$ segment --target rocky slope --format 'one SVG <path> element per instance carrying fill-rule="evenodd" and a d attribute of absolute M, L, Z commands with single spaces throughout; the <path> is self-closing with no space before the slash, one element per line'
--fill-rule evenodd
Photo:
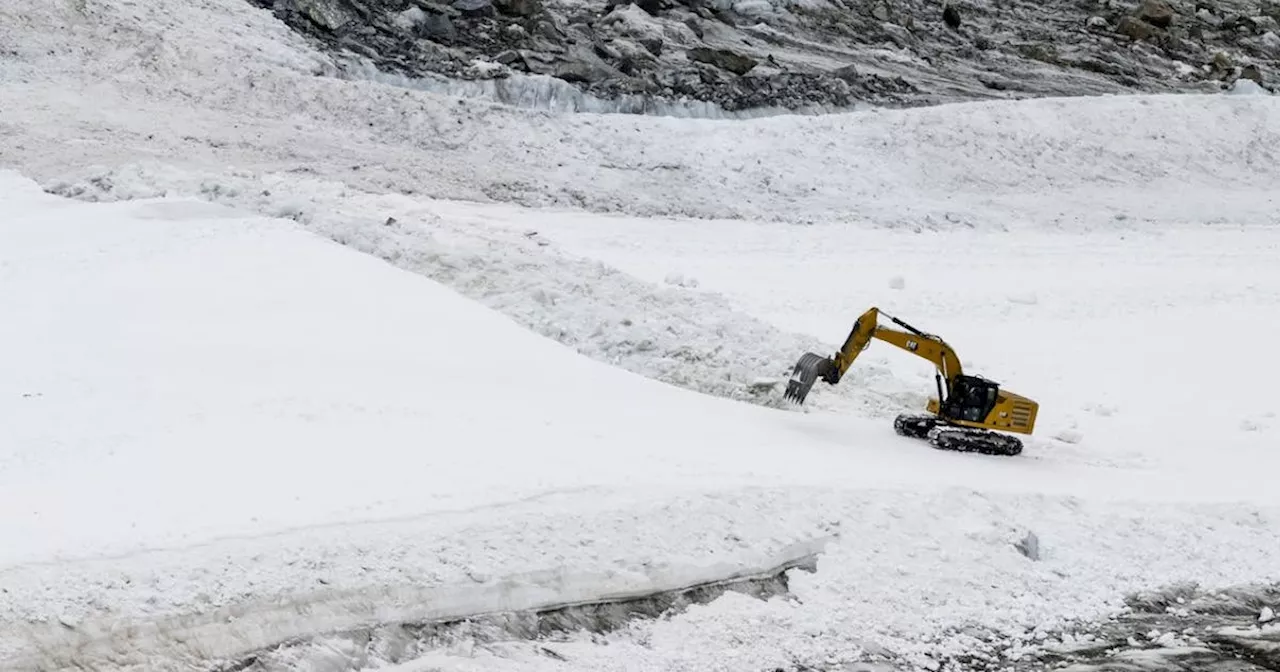
<path fill-rule="evenodd" d="M 556 85 L 617 102 L 625 111 L 652 112 L 652 101 L 704 101 L 731 112 L 767 107 L 832 109 L 863 103 L 900 106 L 989 98 L 1108 93 L 1217 90 L 1243 76 L 1271 88 L 1280 81 L 1280 0 L 1057 0 L 965 0 L 943 6 L 936 0 L 633 0 L 480 0 L 250 0 L 335 53 L 353 56 L 379 72 L 414 77 L 441 75 L 452 80 L 496 80 L 533 74 L 553 78 Z"/>

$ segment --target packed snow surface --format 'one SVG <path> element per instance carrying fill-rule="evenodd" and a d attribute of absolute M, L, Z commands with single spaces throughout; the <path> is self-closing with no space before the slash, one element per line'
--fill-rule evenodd
<path fill-rule="evenodd" d="M 1106 616 L 1130 590 L 1185 580 L 1211 585 L 1276 579 L 1280 566 L 1280 494 L 1274 485 L 1280 424 L 1269 402 L 1280 368 L 1263 345 L 1280 338 L 1279 207 L 1280 98 L 1264 95 L 1034 101 L 737 122 L 537 113 L 328 76 L 333 66 L 265 13 L 239 0 L 0 3 L 0 189 L 0 540 L 0 669 L 170 669 L 371 622 L 423 620 L 661 590 L 770 565 L 797 552 L 819 551 L 818 572 L 791 576 L 792 598 L 764 602 L 731 595 L 673 618 L 555 644 L 556 660 L 523 643 L 436 652 L 409 669 L 706 670 L 836 665 L 885 651 L 922 667 L 981 648 L 1018 654 L 1056 626 Z M 836 348 L 856 315 L 873 304 L 955 344 L 967 366 L 1043 403 L 1041 421 L 1024 454 L 1011 459 L 945 453 L 892 434 L 892 414 L 921 407 L 934 382 L 927 364 L 873 344 L 838 388 L 819 386 L 802 412 L 779 409 L 777 380 L 804 351 Z M 1039 561 L 1015 548 L 1030 530 L 1039 539 Z"/>
<path fill-rule="evenodd" d="M 35 185 L 9 174 L 2 185 L 7 218 L 0 233 L 6 295 L 4 410 L 9 419 L 0 504 L 5 539 L 0 607 L 12 666 L 86 659 L 113 650 L 116 660 L 161 669 L 176 656 L 226 656 L 288 637 L 375 620 L 411 620 L 662 588 L 774 561 L 797 543 L 823 550 L 817 574 L 792 579 L 799 603 L 729 597 L 673 621 L 636 626 L 604 649 L 586 639 L 565 646 L 581 669 L 668 668 L 724 658 L 737 641 L 753 641 L 739 661 L 854 659 L 883 645 L 905 656 L 955 655 L 974 642 L 954 630 L 967 622 L 1015 638 L 1114 606 L 1124 589 L 1172 580 L 1241 581 L 1275 572 L 1275 492 L 1266 490 L 1274 455 L 1252 455 L 1244 472 L 1153 460 L 1141 466 L 1096 465 L 1050 442 L 1035 443 L 1024 460 L 947 454 L 893 435 L 888 423 L 832 414 L 798 414 L 729 401 L 665 385 L 574 353 L 432 282 L 308 233 L 291 221 L 254 218 L 185 197 L 83 205 L 41 193 Z M 1044 561 L 1032 563 L 1014 548 L 1028 529 L 1043 539 Z M 159 631 L 119 630 L 120 624 L 156 619 Z M 1184 451 L 1175 431 L 1160 435 L 1161 443 Z M 176 622 L 166 617 L 194 608 L 197 615 Z M 1192 494 L 1218 503 L 1178 504 Z"/>

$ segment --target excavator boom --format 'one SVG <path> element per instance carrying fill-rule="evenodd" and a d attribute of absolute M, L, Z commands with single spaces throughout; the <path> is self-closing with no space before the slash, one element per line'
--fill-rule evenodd
<path fill-rule="evenodd" d="M 927 334 L 894 317 L 884 314 L 876 307 L 872 307 L 858 317 L 840 349 L 829 359 L 808 352 L 797 364 L 785 393 L 786 398 L 801 404 L 819 377 L 831 385 L 837 384 L 857 358 L 873 339 L 881 340 L 933 363 L 947 384 L 948 389 L 953 378 L 964 374 L 961 362 L 951 347 L 939 337 Z M 901 331 L 880 326 L 878 319 L 882 315 L 906 330 Z"/>
<path fill-rule="evenodd" d="M 837 384 L 860 354 L 874 340 L 880 340 L 931 362 L 937 370 L 938 397 L 929 401 L 926 415 L 901 415 L 894 423 L 899 434 L 928 439 L 938 448 L 1008 455 L 1021 453 L 1022 445 L 1018 439 L 996 433 L 991 430 L 1031 434 L 1039 405 L 1030 399 L 1000 389 L 998 383 L 965 373 L 959 358 L 952 347 L 937 336 L 926 333 L 873 307 L 859 316 L 839 350 L 830 358 L 806 352 L 795 365 L 784 394 L 784 398 L 801 405 L 818 379 L 832 385 Z M 878 323 L 883 316 L 903 330 L 889 328 Z"/>

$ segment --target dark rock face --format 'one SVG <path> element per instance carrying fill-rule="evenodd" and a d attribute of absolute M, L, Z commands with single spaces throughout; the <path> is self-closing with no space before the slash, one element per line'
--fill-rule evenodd
<path fill-rule="evenodd" d="M 383 71 L 413 77 L 431 73 L 459 79 L 501 78 L 523 73 L 556 77 L 604 100 L 627 96 L 711 102 L 730 112 L 761 107 L 842 107 L 862 102 L 893 107 L 976 99 L 1134 92 L 1215 91 L 1243 76 L 1270 87 L 1267 75 L 1280 68 L 1280 0 L 966 0 L 939 8 L 933 0 L 830 0 L 831 4 L 780 9 L 762 0 L 737 0 L 731 4 L 706 0 L 250 0 L 331 51 L 358 53 Z"/>

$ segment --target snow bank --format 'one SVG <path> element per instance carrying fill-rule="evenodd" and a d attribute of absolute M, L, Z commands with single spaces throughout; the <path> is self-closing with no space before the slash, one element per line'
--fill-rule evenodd
<path fill-rule="evenodd" d="M 1242 78 L 1238 78 L 1230 87 L 1226 92 L 1229 95 L 1271 95 L 1271 92 L 1264 88 L 1256 82 L 1250 79 Z"/>
<path fill-rule="evenodd" d="M 244 211 L 291 218 L 313 232 L 431 278 L 505 314 L 531 330 L 593 358 L 657 380 L 705 393 L 775 407 L 786 407 L 781 388 L 757 386 L 759 378 L 786 379 L 796 359 L 807 349 L 825 353 L 837 348 L 842 335 L 820 340 L 784 331 L 731 307 L 722 296 L 645 282 L 598 261 L 569 254 L 533 230 L 513 229 L 436 204 L 395 196 L 358 193 L 339 184 L 282 175 L 200 175 L 136 166 L 99 175 L 82 182 L 49 185 L 54 192 L 84 200 L 101 201 L 157 197 L 171 193 L 194 194 Z M 888 378 L 886 369 L 871 364 L 851 373 L 826 406 L 841 406 L 881 416 L 923 404 L 923 396 Z"/>
<path fill-rule="evenodd" d="M 2 463 L 8 486 L 0 494 L 0 509 L 10 514 L 7 537 L 30 540 L 0 549 L 0 563 L 28 562 L 54 554 L 121 551 L 141 542 L 175 542 L 189 535 L 238 533 L 286 523 L 311 522 L 357 510 L 367 515 L 471 506 L 480 503 L 546 492 L 537 470 L 560 481 L 594 464 L 639 486 L 648 461 L 662 473 L 682 462 L 698 473 L 719 463 L 713 452 L 686 449 L 684 458 L 665 452 L 677 448 L 735 442 L 743 459 L 769 456 L 769 443 L 750 426 L 768 419 L 755 409 L 669 387 L 574 354 L 421 277 L 398 271 L 375 259 L 276 224 L 244 220 L 185 199 L 89 206 L 54 203 L 23 214 L 23 197 L 10 203 L 0 245 L 7 291 L 3 297 L 6 407 L 11 438 Z M 131 478 L 186 472 L 199 480 L 158 477 L 145 489 L 120 491 L 122 482 L 103 476 L 116 471 Z M 692 432 L 675 421 L 699 409 L 723 419 Z M 621 442 L 609 428 L 638 422 L 656 431 Z M 226 495 L 255 493 L 248 510 L 208 505 Z M 524 446 L 550 424 L 559 446 L 552 456 L 544 439 Z M 381 490 L 384 506 L 369 507 L 360 493 Z M 40 533 L 50 526 L 79 533 L 53 536 Z M 419 493 L 396 505 L 400 486 Z M 298 481 L 291 489 L 278 486 L 286 472 Z M 109 510 L 74 504 L 111 500 Z M 493 464 L 480 447 L 505 457 Z"/>
<path fill-rule="evenodd" d="M 450 217 L 513 230 L 534 230 L 565 252 L 596 259 L 646 282 L 659 283 L 674 272 L 699 279 L 698 291 L 722 296 L 733 308 L 785 330 L 811 334 L 835 347 L 848 331 L 851 320 L 873 304 L 923 330 L 941 334 L 955 347 L 968 371 L 985 375 L 1042 403 L 1036 431 L 1023 458 L 1132 467 L 1181 465 L 1192 473 L 1220 471 L 1226 479 L 1242 465 L 1269 461 L 1280 435 L 1271 404 L 1271 381 L 1280 378 L 1280 362 L 1259 360 L 1249 348 L 1206 348 L 1200 326 L 1209 322 L 1221 334 L 1249 334 L 1260 342 L 1280 341 L 1280 324 L 1269 317 L 1280 312 L 1280 227 L 1232 226 L 1238 208 L 1261 207 L 1243 201 L 1215 202 L 1187 212 L 1215 224 L 1169 232 L 1130 223 L 1115 231 L 1071 236 L 1056 232 L 912 232 L 828 226 L 794 227 L 748 222 L 709 221 L 693 227 L 684 221 L 454 205 Z M 921 408 L 923 396 L 935 388 L 931 364 L 884 343 L 872 343 L 849 372 L 875 373 L 831 387 L 819 384 L 805 403 L 849 414 L 887 419 L 892 413 Z M 1083 207 L 1060 195 L 1044 194 L 1045 206 L 1079 212 Z M 1114 211 L 1135 222 L 1138 213 L 1126 208 Z M 884 280 L 895 276 L 906 280 L 898 290 Z M 1168 418 L 1195 418 L 1171 425 Z"/>
<path fill-rule="evenodd" d="M 377 84 L 332 79 L 336 64 L 303 46 L 267 13 L 237 0 L 125 4 L 116 0 L 90 3 L 86 19 L 60 5 L 3 0 L 16 19 L 0 28 L 21 49 L 8 67 L 22 73 L 0 92 L 7 160 L 41 180 L 84 177 L 87 163 L 111 168 L 140 156 L 194 167 L 253 166 L 256 170 L 301 172 L 374 191 L 565 206 L 646 215 L 771 218 L 798 222 L 834 221 L 923 228 L 991 227 L 991 212 L 1000 211 L 1002 226 L 1024 228 L 1049 224 L 1079 229 L 1114 225 L 1107 219 L 1070 220 L 1042 203 L 1038 195 L 1047 189 L 1091 203 L 1126 203 L 1180 220 L 1178 209 L 1206 201 L 1241 197 L 1274 198 L 1280 142 L 1280 100 L 1273 96 L 1158 96 L 982 103 L 900 111 L 873 111 L 817 117 L 777 117 L 744 122 L 540 113 Z M 89 81 L 94 83 L 95 106 L 53 104 Z M 1270 222 L 1275 209 L 1253 212 L 1251 221 Z M 84 142 L 66 145 L 67 128 Z"/>

